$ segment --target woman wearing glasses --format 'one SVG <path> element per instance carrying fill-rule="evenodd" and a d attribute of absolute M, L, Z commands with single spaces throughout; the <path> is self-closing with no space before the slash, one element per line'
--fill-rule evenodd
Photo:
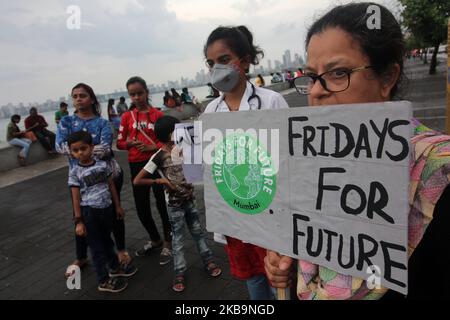
<path fill-rule="evenodd" d="M 246 74 L 251 64 L 256 65 L 263 56 L 262 50 L 253 44 L 253 34 L 244 26 L 236 27 L 218 27 L 210 34 L 204 48 L 204 53 L 210 73 L 212 86 L 222 92 L 220 96 L 208 104 L 205 110 L 206 113 L 217 112 L 229 112 L 251 110 L 287 108 L 287 104 L 283 97 L 278 93 L 270 90 L 255 86 L 247 80 Z M 264 265 L 263 261 L 266 250 L 230 237 L 226 237 L 226 249 L 229 258 L 232 275 L 240 279 L 245 280 L 249 291 L 250 299 L 255 300 L 266 300 L 274 298 L 264 272 Z"/>
<path fill-rule="evenodd" d="M 400 27 L 392 14 L 381 5 L 377 5 L 381 11 L 381 29 L 368 30 L 366 22 L 370 16 L 367 12 L 367 8 L 374 3 L 359 3 L 336 7 L 313 24 L 308 33 L 306 43 L 308 58 L 304 76 L 295 79 L 294 84 L 300 94 L 308 96 L 309 106 L 378 102 L 386 102 L 396 98 L 403 74 L 404 44 Z M 409 291 L 407 298 L 441 298 L 449 296 L 450 286 L 447 275 L 450 258 L 448 245 L 450 241 L 450 203 L 449 174 L 450 170 L 450 137 L 442 135 L 425 127 L 413 119 L 414 133 L 411 143 L 413 149 L 411 161 L 410 205 L 408 241 L 409 251 L 408 275 Z M 372 299 L 405 297 L 387 288 L 369 289 L 364 280 L 344 275 L 304 260 L 299 260 L 297 266 L 297 295 L 299 299 Z M 285 288 L 294 280 L 289 276 L 294 264 L 291 258 L 269 251 L 265 259 L 266 274 L 274 287 Z"/>

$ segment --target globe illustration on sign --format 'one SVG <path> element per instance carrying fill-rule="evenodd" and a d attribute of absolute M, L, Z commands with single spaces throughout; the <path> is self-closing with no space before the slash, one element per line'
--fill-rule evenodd
<path fill-rule="evenodd" d="M 226 155 L 226 161 L 223 166 L 224 170 L 224 179 L 230 191 L 237 197 L 243 199 L 252 199 L 260 192 L 263 186 L 263 177 L 261 174 L 261 168 L 258 162 L 254 158 L 251 162 L 249 158 L 249 153 L 247 148 L 235 148 L 233 152 L 228 152 Z M 248 163 L 253 162 L 253 165 Z"/>
<path fill-rule="evenodd" d="M 272 202 L 276 193 L 276 173 L 273 168 L 272 159 L 265 149 L 253 135 L 245 133 L 240 134 L 228 134 L 215 148 L 214 162 L 211 168 L 211 173 L 218 191 L 226 203 L 235 211 L 240 213 L 253 215 L 265 212 Z"/>

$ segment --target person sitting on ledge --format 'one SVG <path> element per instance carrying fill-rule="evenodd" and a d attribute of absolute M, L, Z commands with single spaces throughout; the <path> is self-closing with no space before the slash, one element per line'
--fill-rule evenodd
<path fill-rule="evenodd" d="M 17 146 L 22 147 L 22 149 L 17 156 L 19 162 L 22 166 L 26 165 L 26 159 L 28 155 L 30 146 L 33 141 L 26 137 L 28 130 L 24 131 L 20 130 L 17 124 L 19 123 L 21 118 L 19 114 L 15 114 L 11 116 L 11 121 L 8 125 L 7 130 L 7 136 L 6 138 L 8 143 L 13 146 Z"/>
<path fill-rule="evenodd" d="M 29 113 L 30 111 L 30 115 L 25 120 L 25 128 L 32 131 L 34 133 L 41 144 L 47 151 L 50 154 L 56 154 L 55 147 L 55 139 L 56 137 L 54 133 L 46 129 L 48 125 L 44 117 L 38 114 L 36 107 L 31 107 Z M 48 142 L 47 138 L 50 140 Z"/>

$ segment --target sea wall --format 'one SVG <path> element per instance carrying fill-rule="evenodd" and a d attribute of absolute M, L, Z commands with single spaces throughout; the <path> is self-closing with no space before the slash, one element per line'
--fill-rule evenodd
<path fill-rule="evenodd" d="M 0 172 L 4 172 L 15 168 L 20 167 L 17 156 L 21 149 L 20 147 L 11 146 L 7 145 L 9 146 L 0 147 Z M 38 162 L 56 157 L 57 155 L 49 155 L 46 150 L 42 147 L 38 141 L 32 143 L 30 147 L 29 154 L 26 161 L 27 165 L 33 164 Z"/>

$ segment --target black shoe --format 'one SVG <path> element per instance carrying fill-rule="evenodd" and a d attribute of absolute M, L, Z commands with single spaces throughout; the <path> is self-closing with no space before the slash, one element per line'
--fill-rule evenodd
<path fill-rule="evenodd" d="M 149 241 L 148 243 L 143 246 L 144 247 L 140 249 L 135 252 L 135 255 L 139 257 L 142 256 L 144 256 L 151 252 L 154 249 L 159 248 L 162 246 L 163 242 L 161 241 L 159 242 L 155 245 L 153 242 Z"/>
<path fill-rule="evenodd" d="M 110 271 L 109 274 L 111 278 L 116 277 L 130 277 L 134 275 L 138 270 L 137 267 L 134 266 L 130 264 L 121 264 L 117 270 L 115 271 Z"/>
<path fill-rule="evenodd" d="M 125 278 L 109 278 L 105 283 L 101 284 L 98 286 L 98 290 L 104 292 L 110 292 L 115 293 L 123 291 L 123 290 L 127 287 L 128 283 Z"/>

